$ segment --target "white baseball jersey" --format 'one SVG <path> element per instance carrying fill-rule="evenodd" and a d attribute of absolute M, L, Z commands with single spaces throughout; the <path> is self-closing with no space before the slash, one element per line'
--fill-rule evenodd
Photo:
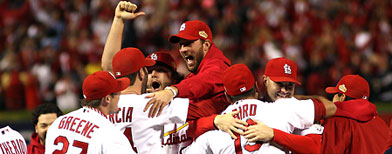
<path fill-rule="evenodd" d="M 280 99 L 273 103 L 267 103 L 254 99 L 248 99 L 244 100 L 240 100 L 230 106 L 222 113 L 226 113 L 239 110 L 239 114 L 233 117 L 246 121 L 249 119 L 261 121 L 268 126 L 289 133 L 293 133 L 294 128 L 303 129 L 312 126 L 314 119 L 314 103 L 310 100 L 284 99 Z M 237 140 L 233 140 L 230 135 L 222 131 L 214 130 L 203 134 L 193 143 L 188 148 L 184 150 L 184 153 L 194 154 L 195 153 L 213 153 L 215 154 L 220 153 L 224 154 L 229 153 L 265 153 L 269 154 L 270 153 L 277 154 L 285 152 L 277 147 L 269 144 L 270 143 L 250 143 L 242 136 L 238 136 Z"/>
<path fill-rule="evenodd" d="M 20 133 L 12 129 L 9 126 L 5 126 L 7 127 L 0 128 L 0 154 L 23 154 L 27 153 L 27 147 L 24 139 Z"/>
<path fill-rule="evenodd" d="M 148 114 L 149 110 L 143 112 L 145 106 L 150 99 L 145 98 L 148 94 L 141 95 L 131 94 L 124 95 L 120 95 L 119 104 L 120 112 L 114 115 L 110 115 L 109 120 L 115 123 L 116 127 L 120 129 L 128 138 L 135 152 L 140 153 L 152 154 L 159 153 L 165 153 L 162 143 L 162 139 L 164 135 L 164 125 L 172 123 L 185 123 L 187 116 L 188 109 L 189 103 L 189 99 L 177 98 L 172 100 L 170 104 L 164 108 L 160 116 L 152 118 L 148 118 Z"/>
<path fill-rule="evenodd" d="M 176 154 L 180 153 L 181 150 L 190 145 L 193 141 L 193 139 L 188 137 L 186 133 L 189 127 L 189 124 L 187 123 L 184 124 L 180 123 L 176 123 L 172 124 L 166 124 L 164 127 L 164 135 L 162 139 L 162 143 L 167 152 L 164 153 L 171 154 Z"/>
<path fill-rule="evenodd" d="M 57 118 L 49 128 L 47 134 L 45 148 L 45 154 L 60 153 L 77 154 L 75 153 L 88 154 L 125 154 L 134 153 L 127 139 L 122 132 L 111 123 L 99 110 L 87 107 L 84 107 L 77 110 Z"/>

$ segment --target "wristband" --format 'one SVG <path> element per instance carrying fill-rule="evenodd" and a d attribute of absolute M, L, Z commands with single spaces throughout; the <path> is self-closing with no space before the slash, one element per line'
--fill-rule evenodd
<path fill-rule="evenodd" d="M 165 87 L 164 90 L 169 90 L 174 94 L 173 98 L 177 96 L 177 93 L 172 87 L 168 86 L 169 87 Z"/>

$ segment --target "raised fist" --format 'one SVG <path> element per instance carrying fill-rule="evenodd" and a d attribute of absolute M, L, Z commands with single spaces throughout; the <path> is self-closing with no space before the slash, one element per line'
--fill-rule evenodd
<path fill-rule="evenodd" d="M 137 12 L 135 13 L 136 8 L 137 10 L 137 5 L 134 4 L 130 2 L 124 1 L 120 1 L 117 6 L 115 12 L 115 17 L 118 18 L 130 20 L 128 19 L 134 19 L 139 16 L 144 15 L 146 14 L 143 12 Z"/>

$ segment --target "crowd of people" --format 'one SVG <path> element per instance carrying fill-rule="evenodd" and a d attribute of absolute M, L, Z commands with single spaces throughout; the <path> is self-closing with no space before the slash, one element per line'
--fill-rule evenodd
<path fill-rule="evenodd" d="M 304 82 L 302 87 L 297 89 L 297 93 L 316 94 L 325 94 L 323 88 L 337 83 L 338 79 L 346 74 L 360 74 L 370 82 L 373 101 L 390 101 L 392 96 L 392 59 L 391 10 L 392 2 L 375 0 L 365 1 L 356 0 L 346 1 L 295 0 L 291 1 L 284 0 L 246 1 L 203 0 L 193 1 L 189 0 L 181 1 L 161 0 L 163 1 L 139 0 L 134 2 L 146 13 L 145 17 L 126 23 L 122 47 L 138 47 L 146 55 L 156 51 L 169 51 L 179 63 L 178 71 L 184 75 L 188 73 L 175 50 L 176 46 L 170 45 L 167 41 L 168 36 L 175 33 L 184 21 L 195 19 L 205 21 L 211 28 L 214 35 L 214 42 L 234 64 L 243 63 L 250 67 L 255 74 L 263 74 L 266 62 L 272 58 L 284 56 L 295 61 L 300 68 L 299 78 Z M 29 0 L 8 1 L 2 0 L 0 4 L 1 9 L 0 22 L 1 27 L 0 34 L 0 71 L 2 84 L 0 90 L 0 109 L 31 109 L 44 102 L 58 102 L 59 107 L 64 110 L 71 110 L 77 108 L 81 93 L 80 85 L 86 76 L 100 69 L 100 59 L 105 41 L 111 25 L 114 9 L 118 1 L 100 0 L 96 1 L 76 0 L 69 1 Z"/>

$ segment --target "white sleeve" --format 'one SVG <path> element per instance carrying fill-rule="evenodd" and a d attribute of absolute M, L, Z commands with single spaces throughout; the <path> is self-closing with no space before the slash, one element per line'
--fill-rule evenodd
<path fill-rule="evenodd" d="M 106 135 L 109 135 L 112 137 L 104 137 L 105 135 L 102 135 L 102 138 L 103 152 L 107 154 L 113 153 L 114 154 L 135 154 L 129 142 L 125 136 L 121 133 L 118 131 L 117 131 L 113 133 L 103 132 L 108 134 Z"/>
<path fill-rule="evenodd" d="M 189 99 L 183 98 L 176 98 L 172 100 L 172 101 L 169 105 L 165 107 L 160 116 L 159 115 L 157 120 L 159 120 L 163 122 L 164 124 L 173 123 L 185 123 L 187 116 L 189 104 Z"/>
<path fill-rule="evenodd" d="M 303 129 L 295 129 L 293 133 L 294 134 L 304 136 L 310 134 L 322 134 L 324 129 L 324 127 L 319 124 L 315 124 L 311 126 L 311 127 Z"/>
<path fill-rule="evenodd" d="M 311 100 L 298 100 L 294 98 L 289 98 L 291 99 L 278 99 L 275 103 L 283 104 L 281 108 L 286 111 L 284 112 L 290 113 L 289 120 L 288 120 L 295 128 L 300 129 L 308 128 L 312 126 L 314 122 L 314 116 L 315 114 L 313 101 Z"/>

